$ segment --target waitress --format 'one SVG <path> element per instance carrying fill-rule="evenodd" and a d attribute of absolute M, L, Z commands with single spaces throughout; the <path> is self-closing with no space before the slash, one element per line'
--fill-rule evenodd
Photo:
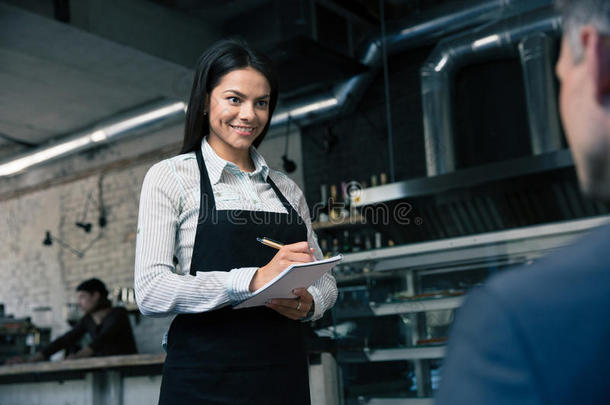
<path fill-rule="evenodd" d="M 181 154 L 154 164 L 146 174 L 141 191 L 135 269 L 136 298 L 142 314 L 156 316 L 176 314 L 167 335 L 167 357 L 164 365 L 159 404 L 309 404 L 308 365 L 301 332 L 302 321 L 318 319 L 334 304 L 337 294 L 335 279 L 328 273 L 307 289 L 295 289 L 296 299 L 275 299 L 264 307 L 235 310 L 231 306 L 247 298 L 291 264 L 308 262 L 323 257 L 311 227 L 309 211 L 302 191 L 288 176 L 269 167 L 256 149 L 267 133 L 278 96 L 277 78 L 268 59 L 241 41 L 225 40 L 216 43 L 203 54 L 198 62 L 186 117 L 185 135 Z M 283 242 L 285 246 L 278 251 L 257 242 L 256 237 L 266 237 Z M 174 255 L 178 258 L 179 269 L 172 264 Z"/>

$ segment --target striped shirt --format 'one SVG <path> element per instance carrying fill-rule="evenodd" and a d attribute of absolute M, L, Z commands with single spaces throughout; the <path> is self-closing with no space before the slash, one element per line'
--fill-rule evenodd
<path fill-rule="evenodd" d="M 226 271 L 205 271 L 205 263 L 201 264 L 203 268 L 196 270 L 195 276 L 190 275 L 190 270 L 200 205 L 200 175 L 195 153 L 191 152 L 164 160 L 152 166 L 145 176 L 141 191 L 136 246 L 134 283 L 137 303 L 143 315 L 162 316 L 170 314 L 205 312 L 244 300 L 252 295 L 249 289 L 251 280 L 258 267 L 233 268 Z M 311 226 L 310 214 L 302 191 L 291 179 L 281 172 L 269 168 L 262 156 L 252 146 L 249 152 L 256 169 L 252 172 L 241 171 L 238 166 L 219 157 L 204 138 L 201 147 L 213 192 L 217 210 L 242 210 L 286 213 L 286 209 L 266 180 L 268 175 L 306 224 L 308 244 L 313 248 L 316 259 L 321 259 L 323 255 Z M 307 289 L 315 301 L 315 311 L 311 321 L 320 318 L 326 310 L 334 305 L 337 295 L 336 281 L 328 273 Z M 173 262 L 174 254 L 179 261 L 176 267 Z"/>

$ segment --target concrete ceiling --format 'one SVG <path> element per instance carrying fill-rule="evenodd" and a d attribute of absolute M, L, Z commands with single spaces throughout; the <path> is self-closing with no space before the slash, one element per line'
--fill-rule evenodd
<path fill-rule="evenodd" d="M 0 133 L 35 144 L 69 133 L 124 110 L 160 97 L 184 98 L 185 86 L 192 78 L 192 72 L 184 67 L 133 48 L 118 44 L 68 25 L 0 3 Z M 6 139 L 0 139 L 0 147 L 11 143 Z"/>

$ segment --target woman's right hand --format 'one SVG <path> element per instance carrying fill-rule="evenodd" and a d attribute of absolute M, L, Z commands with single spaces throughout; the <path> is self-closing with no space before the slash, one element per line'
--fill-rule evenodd
<path fill-rule="evenodd" d="M 313 249 L 310 248 L 307 242 L 303 241 L 292 244 L 284 245 L 276 254 L 268 264 L 258 269 L 251 280 L 250 287 L 250 291 L 255 291 L 262 287 L 274 278 L 292 264 L 307 263 L 315 260 L 313 253 Z"/>

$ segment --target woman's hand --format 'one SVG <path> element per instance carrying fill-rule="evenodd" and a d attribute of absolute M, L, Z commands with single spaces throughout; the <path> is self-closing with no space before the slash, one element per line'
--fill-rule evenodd
<path fill-rule="evenodd" d="M 307 263 L 315 260 L 313 253 L 313 249 L 311 249 L 306 241 L 285 245 L 281 248 L 267 265 L 259 268 L 254 275 L 250 284 L 250 291 L 255 291 L 262 287 L 274 278 L 292 264 Z"/>
<path fill-rule="evenodd" d="M 312 307 L 313 303 L 313 296 L 305 289 L 300 288 L 294 290 L 293 293 L 299 297 L 295 299 L 273 299 L 265 305 L 276 311 L 282 315 L 294 320 L 298 320 L 304 318 Z"/>

